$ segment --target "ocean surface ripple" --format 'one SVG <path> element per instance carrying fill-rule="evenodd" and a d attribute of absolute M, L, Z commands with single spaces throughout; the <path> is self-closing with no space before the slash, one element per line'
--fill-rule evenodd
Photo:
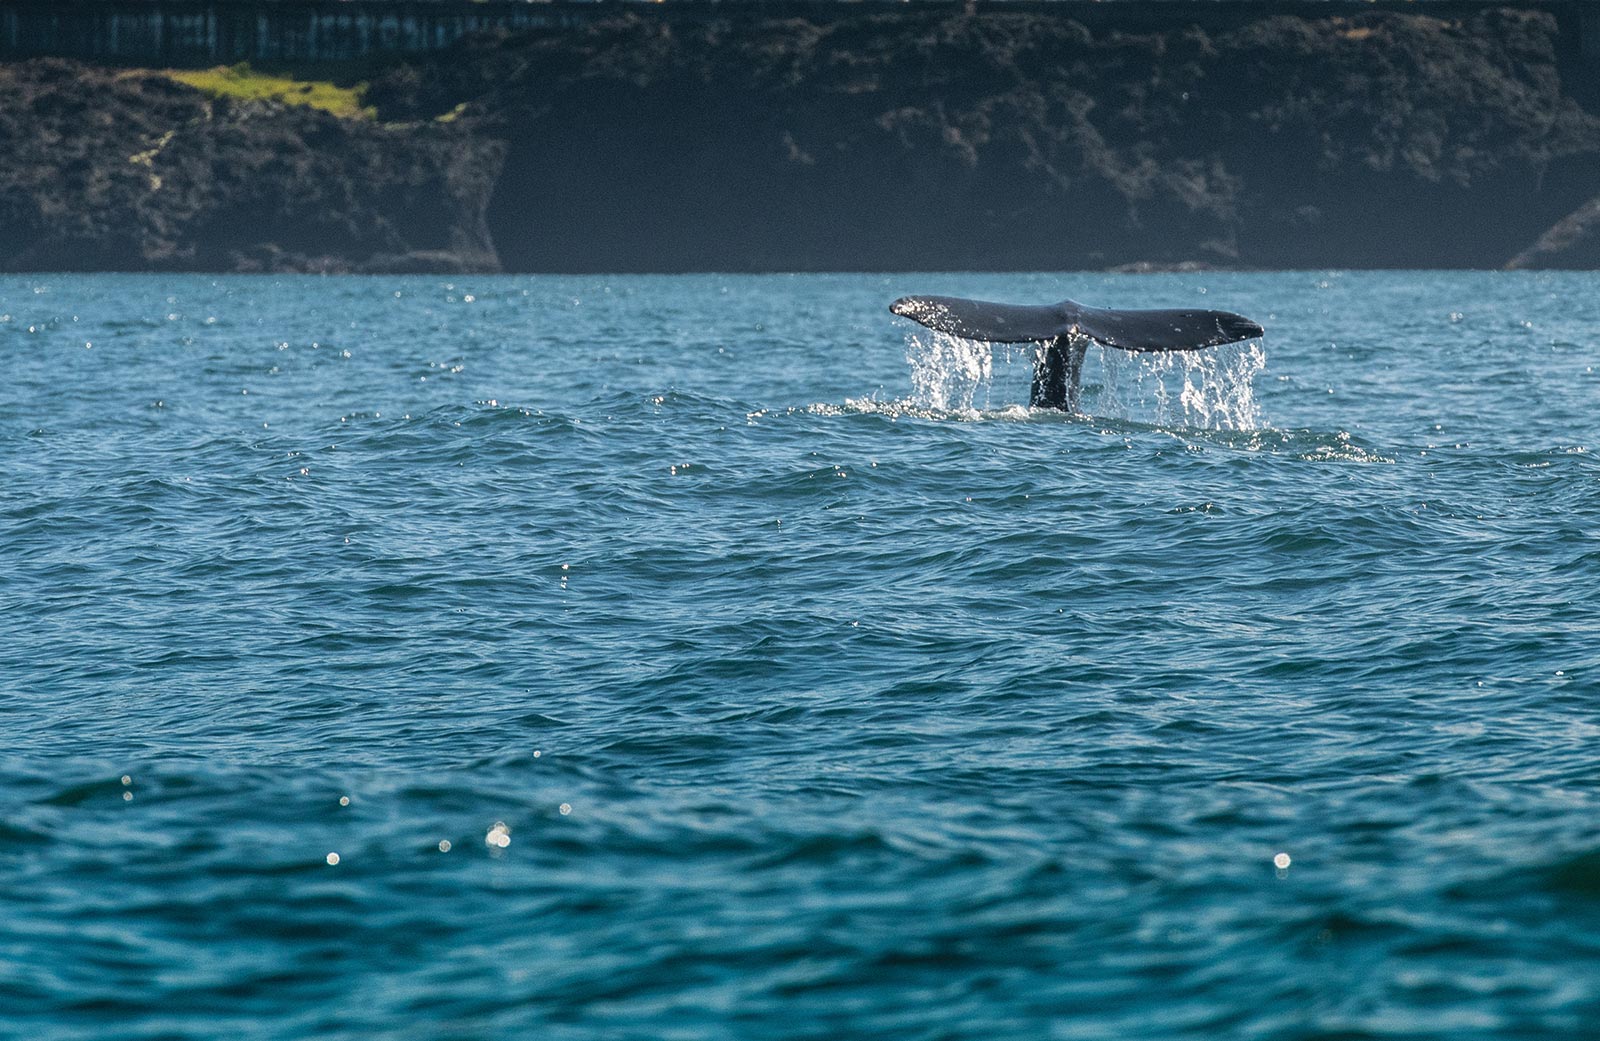
<path fill-rule="evenodd" d="M 22 1038 L 480 1038 L 517 1030 L 555 1039 L 1567 1038 L 1591 1035 L 1600 1011 L 1600 275 L 1304 272 L 1278 274 L 343 278 L 40 276 L 0 279 L 0 456 L 7 476 L 0 515 L 0 1035 Z M 1266 341 L 1172 359 L 1091 352 L 1082 416 L 1026 410 L 1030 352 L 942 340 L 886 313 L 903 293 L 1235 309 L 1264 323 Z"/>

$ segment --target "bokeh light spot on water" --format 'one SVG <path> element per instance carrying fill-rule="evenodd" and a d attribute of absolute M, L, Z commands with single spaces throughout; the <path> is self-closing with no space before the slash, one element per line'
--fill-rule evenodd
<path fill-rule="evenodd" d="M 1279 852 L 1273 858 L 1273 864 L 1279 871 L 1286 870 L 1290 867 L 1292 861 L 1290 855 L 1285 852 Z"/>
<path fill-rule="evenodd" d="M 336 866 L 341 862 L 341 858 L 339 852 L 328 852 L 325 858 L 326 863 L 330 866 Z"/>
<path fill-rule="evenodd" d="M 487 832 L 485 838 L 485 844 L 492 848 L 505 849 L 511 844 L 510 827 L 502 821 L 497 821 Z"/>
<path fill-rule="evenodd" d="M 444 853 L 450 852 L 452 848 L 451 840 L 445 839 L 439 841 L 437 845 L 439 852 Z"/>

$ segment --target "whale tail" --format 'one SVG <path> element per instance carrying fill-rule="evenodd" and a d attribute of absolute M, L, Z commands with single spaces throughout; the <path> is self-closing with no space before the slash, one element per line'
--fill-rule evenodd
<path fill-rule="evenodd" d="M 1082 336 L 1103 345 L 1134 352 L 1181 351 L 1200 349 L 1263 336 L 1264 330 L 1254 321 L 1232 312 L 1196 309 L 1122 310 L 1088 307 L 1069 300 L 1046 306 L 1015 305 L 950 297 L 910 296 L 894 301 L 889 310 L 935 330 L 970 339 L 1001 343 L 1046 342 L 1062 337 Z"/>
<path fill-rule="evenodd" d="M 1076 411 L 1082 363 L 1088 341 L 1132 352 L 1189 351 L 1260 337 L 1265 331 L 1254 321 L 1232 312 L 1196 309 L 1120 310 L 1088 307 L 1069 300 L 1046 306 L 1015 305 L 950 297 L 905 297 L 895 301 L 889 310 L 937 331 L 968 339 L 1002 343 L 1036 342 L 1044 345 L 1037 358 L 1030 396 L 1030 406 Z"/>

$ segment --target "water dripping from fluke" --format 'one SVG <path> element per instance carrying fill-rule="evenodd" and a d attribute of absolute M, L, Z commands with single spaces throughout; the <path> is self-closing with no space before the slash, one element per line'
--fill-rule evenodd
<path fill-rule="evenodd" d="M 1266 352 L 1260 340 L 1248 340 L 1199 351 L 1132 353 L 1091 343 L 1084 359 L 1082 392 L 1076 414 L 1170 428 L 1246 431 L 1261 429 L 1262 417 L 1254 392 L 1254 380 L 1266 367 Z M 1037 418 L 1062 414 L 1056 409 L 1025 409 L 1036 365 L 1045 347 L 1038 344 L 998 344 L 920 329 L 907 335 L 906 355 L 912 383 L 910 398 L 900 402 L 878 403 L 879 409 L 934 418 L 1017 418 L 1019 410 Z"/>

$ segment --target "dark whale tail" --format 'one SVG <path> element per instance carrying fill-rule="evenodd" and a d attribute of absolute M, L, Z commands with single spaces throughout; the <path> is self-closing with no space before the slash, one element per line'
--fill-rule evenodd
<path fill-rule="evenodd" d="M 894 301 L 889 310 L 935 330 L 970 339 L 1003 343 L 1039 342 L 1046 345 L 1036 366 L 1030 402 L 1033 407 L 1076 408 L 1081 361 L 1089 341 L 1132 352 L 1187 351 L 1261 337 L 1265 331 L 1254 321 L 1232 312 L 1194 309 L 1120 310 L 1088 307 L 1069 300 L 1046 306 L 1014 305 L 949 297 L 907 297 Z"/>
<path fill-rule="evenodd" d="M 1069 300 L 1046 306 L 1014 305 L 949 297 L 907 297 L 894 301 L 890 311 L 936 330 L 967 338 L 999 343 L 1040 342 L 1077 334 L 1104 345 L 1135 352 L 1194 350 L 1259 337 L 1265 332 L 1259 324 L 1240 315 L 1224 311 L 1191 309 L 1121 310 L 1088 307 Z"/>

